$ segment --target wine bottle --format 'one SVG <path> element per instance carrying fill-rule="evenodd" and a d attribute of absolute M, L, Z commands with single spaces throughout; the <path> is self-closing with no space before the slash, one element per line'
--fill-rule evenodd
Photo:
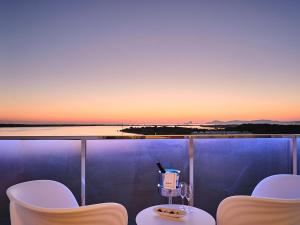
<path fill-rule="evenodd" d="M 156 164 L 158 167 L 161 173 L 166 173 L 166 171 L 163 167 L 160 162 L 157 162 Z"/>

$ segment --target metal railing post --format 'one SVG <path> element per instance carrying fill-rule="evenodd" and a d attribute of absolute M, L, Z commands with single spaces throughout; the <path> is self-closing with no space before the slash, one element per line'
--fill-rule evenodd
<path fill-rule="evenodd" d="M 191 185 L 192 189 L 192 197 L 189 203 L 190 206 L 193 206 L 194 204 L 194 146 L 193 139 L 190 135 L 189 137 L 189 184 Z"/>
<path fill-rule="evenodd" d="M 81 139 L 81 204 L 83 207 L 86 203 L 86 183 L 85 185 L 86 177 L 86 152 L 87 140 L 85 139 Z"/>
<path fill-rule="evenodd" d="M 296 136 L 292 136 L 291 143 L 291 147 L 292 163 L 292 173 L 295 175 L 297 175 L 298 171 L 297 173 L 297 138 Z"/>

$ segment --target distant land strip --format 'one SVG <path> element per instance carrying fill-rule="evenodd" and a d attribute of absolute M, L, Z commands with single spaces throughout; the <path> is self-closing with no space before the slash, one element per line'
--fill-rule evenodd
<path fill-rule="evenodd" d="M 135 127 L 131 127 L 120 130 L 123 132 L 136 134 L 149 135 L 177 135 L 208 134 L 251 134 L 300 134 L 300 125 L 290 125 L 268 124 L 241 124 L 239 125 L 204 125 L 210 129 L 192 128 L 176 126 L 153 126 Z"/>

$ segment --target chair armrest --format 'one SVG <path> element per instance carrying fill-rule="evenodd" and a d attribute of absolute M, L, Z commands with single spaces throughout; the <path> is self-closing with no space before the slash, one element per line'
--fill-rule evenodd
<path fill-rule="evenodd" d="M 279 200 L 275 199 L 259 198 L 251 196 L 233 196 L 225 199 L 221 202 L 218 208 L 217 213 L 217 224 L 220 225 L 281 225 L 299 225 L 300 217 L 300 200 Z"/>
<path fill-rule="evenodd" d="M 97 204 L 79 207 L 78 208 L 50 209 L 41 208 L 29 209 L 22 209 L 24 215 L 21 217 L 25 218 L 29 218 L 31 221 L 24 223 L 24 225 L 42 225 L 58 225 L 56 224 L 65 225 L 127 225 L 128 221 L 128 216 L 125 207 L 117 203 L 100 203 L 102 204 Z"/>

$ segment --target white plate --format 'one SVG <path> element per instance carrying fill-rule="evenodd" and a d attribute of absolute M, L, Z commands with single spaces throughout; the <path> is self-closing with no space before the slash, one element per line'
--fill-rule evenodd
<path fill-rule="evenodd" d="M 186 212 L 182 210 L 172 208 L 156 207 L 155 206 L 154 210 L 156 213 L 162 216 L 165 216 L 175 218 L 181 218 L 186 215 Z"/>

